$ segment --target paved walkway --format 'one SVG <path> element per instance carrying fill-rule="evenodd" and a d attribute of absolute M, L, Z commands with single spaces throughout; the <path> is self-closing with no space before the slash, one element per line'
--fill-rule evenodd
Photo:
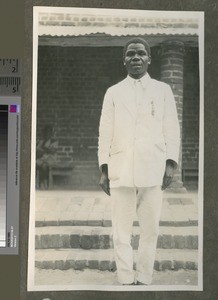
<path fill-rule="evenodd" d="M 62 225 L 85 226 L 102 226 L 106 227 L 111 226 L 111 207 L 110 198 L 102 192 L 96 191 L 36 191 L 36 226 Z M 167 193 L 165 191 L 160 225 L 169 226 L 188 226 L 197 225 L 198 221 L 198 208 L 197 193 L 187 193 L 183 194 Z M 137 225 L 137 219 L 135 219 L 135 225 Z"/>

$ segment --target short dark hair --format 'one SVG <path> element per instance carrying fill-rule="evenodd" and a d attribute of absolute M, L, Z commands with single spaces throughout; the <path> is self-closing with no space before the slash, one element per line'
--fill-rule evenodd
<path fill-rule="evenodd" d="M 150 47 L 147 41 L 144 39 L 137 37 L 133 38 L 132 38 L 129 40 L 127 42 L 124 46 L 123 51 L 123 56 L 124 58 L 127 49 L 129 45 L 133 43 L 134 44 L 139 43 L 144 45 L 146 50 L 147 50 L 149 57 L 150 55 Z"/>

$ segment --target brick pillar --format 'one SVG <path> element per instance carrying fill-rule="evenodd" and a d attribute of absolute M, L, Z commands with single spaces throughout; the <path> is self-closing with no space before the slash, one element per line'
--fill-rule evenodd
<path fill-rule="evenodd" d="M 180 126 L 181 134 L 182 138 L 182 130 L 183 108 L 183 79 L 184 45 L 182 42 L 174 40 L 170 41 L 171 40 L 164 42 L 161 46 L 161 51 L 160 55 L 161 63 L 161 81 L 168 83 L 171 87 L 175 98 L 177 109 Z M 170 187 L 172 189 L 178 192 L 182 192 L 185 191 L 182 180 L 182 144 L 181 142 L 178 167 L 174 177 L 174 179 Z"/>

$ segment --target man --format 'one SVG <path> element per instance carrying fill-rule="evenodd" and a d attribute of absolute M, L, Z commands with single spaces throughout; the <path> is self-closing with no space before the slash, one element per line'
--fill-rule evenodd
<path fill-rule="evenodd" d="M 46 125 L 43 129 L 42 134 L 42 138 L 36 141 L 36 172 L 39 178 L 37 184 L 40 189 L 48 189 L 49 187 L 49 168 L 53 166 L 57 163 L 58 159 L 57 153 L 58 147 L 58 141 L 54 139 L 54 130 L 52 126 L 50 125 Z"/>
<path fill-rule="evenodd" d="M 128 77 L 107 90 L 103 104 L 99 130 L 99 144 L 98 155 L 100 169 L 102 173 L 99 184 L 102 188 L 112 199 L 112 216 L 113 238 L 118 281 L 123 284 L 150 284 L 152 279 L 161 210 L 163 190 L 171 183 L 178 160 L 180 139 L 179 134 L 179 125 L 174 97 L 170 87 L 164 83 L 150 78 L 147 72 L 148 66 L 151 62 L 150 47 L 144 39 L 135 38 L 130 40 L 124 47 L 123 56 L 123 61 L 128 73 Z M 130 243 L 135 212 L 137 214 L 140 231 L 140 237 L 136 265 L 136 273 L 133 269 L 133 251 Z"/>

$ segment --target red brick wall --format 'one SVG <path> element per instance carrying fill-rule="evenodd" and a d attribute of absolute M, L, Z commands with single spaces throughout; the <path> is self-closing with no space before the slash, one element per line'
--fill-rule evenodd
<path fill-rule="evenodd" d="M 123 66 L 122 59 L 122 48 L 118 47 L 116 48 L 106 47 L 102 48 L 54 47 L 40 46 L 39 51 L 37 109 L 37 136 L 39 136 L 45 124 L 51 124 L 54 126 L 55 136 L 59 143 L 59 157 L 63 160 L 69 160 L 73 158 L 75 166 L 70 184 L 70 187 L 76 189 L 94 189 L 98 188 L 99 171 L 97 161 L 97 152 L 98 130 L 101 108 L 104 95 L 106 89 L 126 76 L 126 72 Z M 184 95 L 189 103 L 184 107 L 186 112 L 192 104 L 192 115 L 196 114 L 196 103 L 190 104 L 197 101 L 197 94 L 191 83 L 186 83 L 186 76 L 184 80 L 187 91 Z M 160 79 L 160 66 L 157 54 L 159 49 L 155 48 L 151 50 L 153 55 L 152 62 L 149 68 L 149 72 L 153 78 Z M 186 117 L 184 115 L 185 125 L 184 133 L 188 135 L 189 139 L 183 138 L 185 145 L 185 159 L 188 160 L 195 154 L 187 150 L 188 143 L 192 144 L 196 147 L 196 139 L 191 143 L 192 135 L 188 133 Z M 188 65 L 185 72 L 194 73 L 196 61 L 192 60 L 192 66 Z M 193 54 L 189 54 L 187 58 L 189 62 Z M 187 76 L 194 78 L 195 74 Z M 61 182 L 61 178 L 57 179 Z"/>

